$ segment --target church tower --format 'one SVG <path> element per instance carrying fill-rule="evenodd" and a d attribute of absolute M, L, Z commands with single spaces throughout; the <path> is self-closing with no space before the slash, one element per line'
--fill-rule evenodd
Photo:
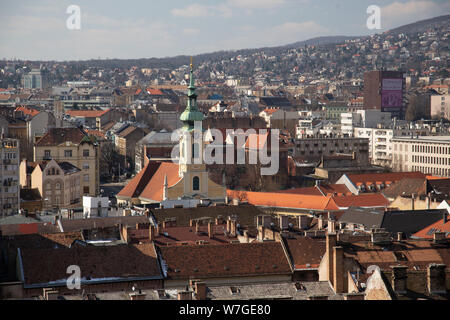
<path fill-rule="evenodd" d="M 179 118 L 183 124 L 181 131 L 180 144 L 180 160 L 179 171 L 180 177 L 184 177 L 184 190 L 183 194 L 186 196 L 199 196 L 208 197 L 209 180 L 208 175 L 203 157 L 204 144 L 202 124 L 204 117 L 203 113 L 198 110 L 197 99 L 192 59 L 191 57 L 190 72 L 190 82 L 188 88 L 188 98 L 186 108 Z"/>

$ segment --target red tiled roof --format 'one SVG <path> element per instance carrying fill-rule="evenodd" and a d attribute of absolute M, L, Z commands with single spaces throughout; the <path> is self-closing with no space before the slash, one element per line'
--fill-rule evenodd
<path fill-rule="evenodd" d="M 134 178 L 130 180 L 126 186 L 116 195 L 119 197 L 132 198 L 136 198 L 140 195 L 147 185 L 159 167 L 162 162 L 154 162 L 152 161 L 147 164 Z"/>
<path fill-rule="evenodd" d="M 199 277 L 203 279 L 207 278 L 224 277 L 254 276 L 287 274 L 292 273 L 286 256 L 279 242 L 267 242 L 263 243 L 213 245 L 179 246 L 159 247 L 163 260 L 167 263 L 168 269 L 168 279 L 187 279 L 190 277 Z"/>
<path fill-rule="evenodd" d="M 269 115 L 271 115 L 276 112 L 280 110 L 278 109 L 267 109 L 269 108 L 266 109 L 262 111 L 266 113 Z"/>
<path fill-rule="evenodd" d="M 347 175 L 350 180 L 356 185 L 359 183 L 363 184 L 370 185 L 377 182 L 395 182 L 400 180 L 404 178 L 425 178 L 424 174 L 420 172 L 394 172 L 392 173 L 380 173 L 358 174 L 351 174 Z"/>
<path fill-rule="evenodd" d="M 334 201 L 331 196 L 325 197 L 321 195 L 320 196 L 314 195 L 292 194 L 278 193 L 254 192 L 227 190 L 227 193 L 230 198 L 235 198 L 244 201 L 248 201 L 248 203 L 256 206 L 279 207 L 312 210 L 318 210 L 322 211 L 327 210 L 339 210 L 339 208 Z"/>
<path fill-rule="evenodd" d="M 447 233 L 446 237 L 450 239 L 450 220 L 446 219 L 448 220 L 444 225 L 444 223 L 443 219 L 421 230 L 414 234 L 412 235 L 419 238 L 430 239 L 432 239 L 435 232 L 443 232 Z"/>
<path fill-rule="evenodd" d="M 109 109 L 107 110 L 103 110 L 99 111 L 95 110 L 72 110 L 66 111 L 66 114 L 72 117 L 79 117 L 94 118 L 99 117 L 105 114 L 110 111 Z"/>
<path fill-rule="evenodd" d="M 106 137 L 104 132 L 97 130 L 91 129 L 87 129 L 86 132 L 87 132 L 89 136 L 90 135 L 100 138 L 105 139 Z"/>
<path fill-rule="evenodd" d="M 350 195 L 351 194 L 352 194 L 350 190 L 343 184 L 323 184 L 319 186 L 318 186 L 302 188 L 298 188 L 294 189 L 279 191 L 279 193 L 297 194 L 310 195 L 332 195 L 336 193 L 339 195 L 346 194 Z"/>
<path fill-rule="evenodd" d="M 163 92 L 161 90 L 152 88 L 147 88 L 147 91 L 149 95 L 163 95 Z"/>
<path fill-rule="evenodd" d="M 356 207 L 384 207 L 388 206 L 390 202 L 386 199 L 384 195 L 380 193 L 370 193 L 368 194 L 353 195 L 335 196 L 334 195 L 333 199 L 339 208 L 347 208 L 351 206 Z"/>
<path fill-rule="evenodd" d="M 15 109 L 16 112 L 21 112 L 25 115 L 29 115 L 29 116 L 33 117 L 40 113 L 38 110 L 24 106 L 20 106 Z"/>
<path fill-rule="evenodd" d="M 182 179 L 179 175 L 179 165 L 174 163 L 166 162 L 161 162 L 160 165 L 139 197 L 148 200 L 159 201 L 163 201 L 163 189 L 164 179 L 166 175 L 169 188 L 179 182 Z"/>

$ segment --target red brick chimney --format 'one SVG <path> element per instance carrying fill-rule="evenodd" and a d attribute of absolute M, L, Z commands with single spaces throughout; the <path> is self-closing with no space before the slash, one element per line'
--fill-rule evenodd
<path fill-rule="evenodd" d="M 323 217 L 321 214 L 318 218 L 318 230 L 322 230 L 323 228 Z"/>
<path fill-rule="evenodd" d="M 198 221 L 196 221 L 195 226 L 195 230 L 196 234 L 199 234 L 200 228 L 199 229 L 200 225 L 200 222 Z"/>
<path fill-rule="evenodd" d="M 150 223 L 149 238 L 150 241 L 154 241 L 155 239 L 155 227 L 151 224 Z"/>
<path fill-rule="evenodd" d="M 328 279 L 332 285 L 334 280 L 333 271 L 333 247 L 335 247 L 337 242 L 337 235 L 334 233 L 328 233 L 326 236 L 326 253 L 328 261 L 327 272 L 327 281 Z"/>
<path fill-rule="evenodd" d="M 180 300 L 192 300 L 192 292 L 190 291 L 179 291 L 177 295 L 177 299 Z"/>
<path fill-rule="evenodd" d="M 194 289 L 197 301 L 198 300 L 206 300 L 207 294 L 207 290 L 206 283 L 204 282 L 199 281 L 194 283 Z"/>
<path fill-rule="evenodd" d="M 244 234 L 245 243 L 249 243 L 249 239 L 248 230 L 245 230 L 243 234 Z"/>
<path fill-rule="evenodd" d="M 333 286 L 336 293 L 344 293 L 344 289 L 345 285 L 344 280 L 344 251 L 343 247 L 333 247 Z"/>
<path fill-rule="evenodd" d="M 212 222 L 210 222 L 212 221 L 208 222 L 208 236 L 209 238 L 213 238 L 212 226 Z"/>

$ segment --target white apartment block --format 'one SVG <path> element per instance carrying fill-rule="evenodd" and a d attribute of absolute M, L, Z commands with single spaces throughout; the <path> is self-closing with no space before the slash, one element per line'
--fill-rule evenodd
<path fill-rule="evenodd" d="M 392 129 L 370 128 L 358 127 L 354 129 L 354 137 L 361 138 L 369 138 L 369 157 L 372 164 L 392 168 L 393 145 L 391 140 L 395 137 L 402 137 L 414 135 L 425 135 L 429 134 L 429 131 L 425 129 Z"/>
<path fill-rule="evenodd" d="M 397 137 L 392 139 L 393 149 L 393 169 L 396 171 L 420 171 L 426 174 L 445 177 L 450 177 L 450 136 L 416 136 L 414 137 Z"/>
<path fill-rule="evenodd" d="M 444 95 L 435 95 L 431 96 L 431 116 L 433 117 L 437 117 L 441 118 L 450 119 L 450 94 L 446 94 Z"/>
<path fill-rule="evenodd" d="M 358 110 L 355 112 L 341 113 L 341 131 L 343 135 L 353 136 L 355 126 L 356 127 L 373 128 L 379 127 L 377 126 L 386 127 L 391 124 L 391 114 L 388 112 L 382 112 L 379 110 Z"/>
<path fill-rule="evenodd" d="M 0 218 L 10 215 L 18 214 L 20 207 L 19 166 L 19 139 L 2 138 L 0 142 Z"/>

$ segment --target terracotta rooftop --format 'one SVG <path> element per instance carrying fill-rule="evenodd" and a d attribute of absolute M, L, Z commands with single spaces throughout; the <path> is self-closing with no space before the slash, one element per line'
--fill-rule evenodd
<path fill-rule="evenodd" d="M 236 191 L 232 190 L 227 190 L 228 196 L 232 199 L 239 199 L 242 201 L 248 201 L 248 203 L 257 206 L 278 207 L 311 210 L 317 210 L 321 211 L 328 210 L 339 210 L 339 208 L 334 201 L 331 196 L 325 197 L 324 196 L 296 194 L 275 193 L 259 192 Z"/>
<path fill-rule="evenodd" d="M 125 198 L 130 199 L 139 197 L 142 192 L 148 184 L 151 179 L 161 164 L 161 162 L 157 162 L 151 161 L 132 179 L 128 183 L 117 195 L 120 198 Z"/>
<path fill-rule="evenodd" d="M 84 240 L 81 232 L 66 232 L 64 233 L 38 234 L 17 235 L 11 236 L 4 236 L 3 240 L 8 243 L 8 247 L 18 248 L 25 249 L 53 249 L 57 247 L 70 247 L 72 243 L 76 240 Z"/>
<path fill-rule="evenodd" d="M 165 176 L 167 176 L 168 187 L 171 187 L 178 183 L 181 179 L 179 175 L 179 165 L 175 163 L 167 162 L 161 162 L 158 168 L 152 176 L 148 183 L 140 195 L 139 198 L 146 200 L 151 200 L 159 202 L 163 200 L 163 189 Z"/>
<path fill-rule="evenodd" d="M 340 195 L 344 194 L 348 195 L 352 194 L 350 190 L 343 184 L 323 184 L 319 186 L 308 187 L 302 188 L 298 188 L 287 190 L 279 191 L 279 193 L 297 194 L 310 195 L 326 195 L 326 196 L 335 194 Z"/>
<path fill-rule="evenodd" d="M 352 206 L 355 207 L 369 207 L 373 208 L 380 207 L 387 207 L 390 202 L 382 194 L 378 193 L 368 193 L 370 194 L 350 195 L 335 196 L 331 199 L 333 199 L 337 206 L 341 209 L 346 209 Z"/>
<path fill-rule="evenodd" d="M 448 218 L 447 217 L 447 221 L 445 224 L 443 219 L 440 220 L 413 234 L 414 237 L 426 239 L 432 239 L 435 232 L 443 232 L 446 234 L 446 238 L 450 238 L 450 219 Z"/>
<path fill-rule="evenodd" d="M 27 116 L 33 117 L 40 113 L 40 111 L 36 110 L 36 109 L 24 106 L 20 106 L 13 110 L 17 112 L 21 112 L 25 115 L 29 115 Z"/>
<path fill-rule="evenodd" d="M 132 226 L 141 223 L 148 223 L 149 221 L 146 216 L 121 216 L 119 217 L 93 218 L 87 219 L 78 219 L 72 220 L 66 219 L 62 219 L 61 222 L 64 232 L 79 231 L 100 228 L 115 227 L 113 226 L 126 225 Z"/>
<path fill-rule="evenodd" d="M 163 259 L 168 267 L 167 273 L 169 279 L 187 279 L 191 277 L 207 278 L 222 277 L 238 277 L 271 275 L 290 274 L 291 270 L 286 256 L 279 242 L 264 242 L 262 243 L 215 245 L 181 246 L 177 246 L 159 247 Z"/>
<path fill-rule="evenodd" d="M 69 110 L 65 112 L 65 113 L 71 117 L 78 117 L 93 118 L 100 117 L 110 111 L 110 109 L 106 110 Z"/>

